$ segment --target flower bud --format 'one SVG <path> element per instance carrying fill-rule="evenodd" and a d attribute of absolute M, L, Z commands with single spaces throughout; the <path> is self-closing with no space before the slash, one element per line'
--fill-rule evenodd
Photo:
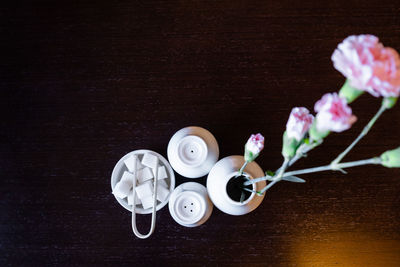
<path fill-rule="evenodd" d="M 283 137 L 282 155 L 286 158 L 292 158 L 296 153 L 298 147 L 300 143 L 296 138 L 289 138 L 287 133 L 285 130 Z"/>
<path fill-rule="evenodd" d="M 302 140 L 309 129 L 313 121 L 314 117 L 313 115 L 309 114 L 309 110 L 307 108 L 303 107 L 297 107 L 293 108 L 290 114 L 288 121 L 286 125 L 286 133 L 288 138 L 294 138 L 298 141 Z"/>
<path fill-rule="evenodd" d="M 389 150 L 385 152 L 380 156 L 381 160 L 381 164 L 386 167 L 391 168 L 396 167 L 400 167 L 400 147 L 397 148 L 392 150 Z"/>
<path fill-rule="evenodd" d="M 245 154 L 244 156 L 246 161 L 251 162 L 257 157 L 264 147 L 264 137 L 259 133 L 255 135 L 253 133 L 248 140 L 245 146 Z"/>

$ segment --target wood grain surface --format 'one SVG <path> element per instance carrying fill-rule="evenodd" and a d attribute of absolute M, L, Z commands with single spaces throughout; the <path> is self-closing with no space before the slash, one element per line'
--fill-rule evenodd
<path fill-rule="evenodd" d="M 186 228 L 176 224 L 165 207 L 158 213 L 155 233 L 148 240 L 139 240 L 132 233 L 129 213 L 119 205 L 111 193 L 110 176 L 115 163 L 127 152 L 144 148 L 154 150 L 165 156 L 169 138 L 182 127 L 196 125 L 210 129 L 220 144 L 220 157 L 243 153 L 244 144 L 251 133 L 261 132 L 266 138 L 266 147 L 257 161 L 265 170 L 278 168 L 283 160 L 280 154 L 282 135 L 291 107 L 304 106 L 310 109 L 323 93 L 337 91 L 344 82 L 343 76 L 333 68 L 330 57 L 337 44 L 349 35 L 367 33 L 378 35 L 385 45 L 400 51 L 400 3 L 396 1 L 158 1 L 61 1 L 5 1 L 0 4 L 0 96 L 0 266 L 94 265 L 142 266 L 400 266 L 400 170 L 373 166 L 351 168 L 346 176 L 336 171 L 305 175 L 306 184 L 279 183 L 268 192 L 261 206 L 247 216 L 228 216 L 215 208 L 210 220 L 198 228 Z M 365 94 L 351 105 L 358 120 L 353 128 L 341 134 L 331 134 L 325 143 L 290 169 L 297 169 L 327 164 L 351 142 L 380 106 L 380 100 Z M 345 160 L 369 158 L 400 145 L 400 105 L 382 116 L 367 136 Z M 146 232 L 151 216 L 141 216 L 138 223 L 141 231 Z M 177 175 L 177 184 L 192 180 Z M 206 184 L 204 177 L 195 181 Z"/>

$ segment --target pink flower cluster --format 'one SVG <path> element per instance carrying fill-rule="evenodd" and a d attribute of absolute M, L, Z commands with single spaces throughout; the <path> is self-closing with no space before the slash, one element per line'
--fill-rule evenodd
<path fill-rule="evenodd" d="M 393 49 L 382 45 L 377 37 L 372 35 L 361 35 L 357 36 L 348 36 L 343 42 L 339 44 L 332 56 L 332 60 L 335 68 L 345 76 L 353 87 L 357 89 L 367 91 L 375 97 L 381 96 L 386 97 L 398 97 L 400 94 L 400 58 L 398 53 Z"/>
<path fill-rule="evenodd" d="M 287 123 L 286 125 L 286 129 L 287 137 L 290 138 L 294 138 L 298 141 L 302 140 L 305 134 L 309 129 L 314 120 L 314 116 L 310 114 L 308 109 L 304 107 L 296 107 L 292 109 L 292 110 Z"/>
<path fill-rule="evenodd" d="M 337 93 L 328 93 L 323 96 L 319 101 L 317 101 L 314 108 L 317 113 L 316 118 L 316 126 L 318 131 L 323 132 L 328 131 L 341 132 L 350 128 L 351 126 L 357 119 L 352 113 L 351 108 L 347 104 L 344 98 L 339 97 Z"/>
<path fill-rule="evenodd" d="M 245 150 L 246 150 L 249 152 L 253 153 L 253 155 L 257 155 L 261 152 L 264 147 L 264 137 L 259 133 L 255 135 L 253 133 L 248 140 L 245 146 Z"/>

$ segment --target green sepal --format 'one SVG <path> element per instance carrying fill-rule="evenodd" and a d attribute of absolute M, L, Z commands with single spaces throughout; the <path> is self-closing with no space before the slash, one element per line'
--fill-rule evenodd
<path fill-rule="evenodd" d="M 309 135 L 312 140 L 319 141 L 323 139 L 324 138 L 329 135 L 330 131 L 321 132 L 317 130 L 316 123 L 317 123 L 317 119 L 314 119 L 314 121 L 312 125 L 309 130 Z"/>
<path fill-rule="evenodd" d="M 358 97 L 364 93 L 364 91 L 355 88 L 350 85 L 350 82 L 347 78 L 346 80 L 339 92 L 339 96 L 343 98 L 345 98 L 347 103 L 350 103 L 357 99 Z"/>
<path fill-rule="evenodd" d="M 253 154 L 250 150 L 249 152 L 246 148 L 245 150 L 245 154 L 244 155 L 245 161 L 250 162 L 254 161 L 255 159 L 259 154 Z"/>
<path fill-rule="evenodd" d="M 283 141 L 282 154 L 286 159 L 286 157 L 291 158 L 296 154 L 297 149 L 300 144 L 300 141 L 298 141 L 294 138 L 290 138 L 287 136 L 287 132 L 285 131 L 283 135 Z"/>
<path fill-rule="evenodd" d="M 382 165 L 389 168 L 396 168 L 400 167 L 400 147 L 397 148 L 392 150 L 389 150 L 385 152 L 380 156 L 381 162 Z"/>
<path fill-rule="evenodd" d="M 393 108 L 396 103 L 398 98 L 396 97 L 386 97 L 382 100 L 382 104 L 386 109 L 390 109 Z"/>

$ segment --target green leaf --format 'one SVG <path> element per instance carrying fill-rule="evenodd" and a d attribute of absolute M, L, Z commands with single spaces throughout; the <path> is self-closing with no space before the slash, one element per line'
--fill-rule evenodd
<path fill-rule="evenodd" d="M 269 176 L 274 176 L 275 174 L 276 173 L 270 170 L 268 170 L 264 173 Z"/>
<path fill-rule="evenodd" d="M 281 179 L 286 181 L 298 183 L 303 183 L 307 182 L 305 180 L 295 176 L 287 176 L 289 177 L 284 177 Z"/>

